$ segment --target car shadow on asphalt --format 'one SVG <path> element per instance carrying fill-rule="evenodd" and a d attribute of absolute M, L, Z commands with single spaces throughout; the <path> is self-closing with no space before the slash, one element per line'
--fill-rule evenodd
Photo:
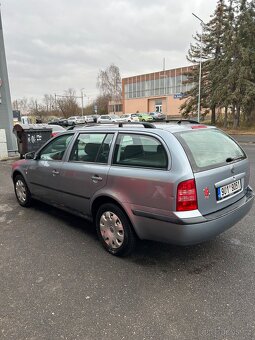
<path fill-rule="evenodd" d="M 151 241 L 143 240 L 137 240 L 137 245 L 133 253 L 126 257 L 122 258 L 117 258 L 106 252 L 102 249 L 102 252 L 104 259 L 107 254 L 107 260 L 118 261 L 123 261 L 127 263 L 141 267 L 150 269 L 153 267 L 164 272 L 170 272 L 173 270 L 184 270 L 190 274 L 195 275 L 204 273 L 211 270 L 216 265 L 220 263 L 224 257 L 231 256 L 231 251 L 235 252 L 234 248 L 230 246 L 223 236 L 219 236 L 214 239 L 203 243 L 191 246 L 178 246 Z M 77 231 L 82 234 L 86 234 L 93 242 L 98 243 L 98 247 L 101 247 L 97 238 L 96 230 L 94 225 L 81 217 L 77 216 L 41 202 L 35 201 L 32 208 L 53 218 L 60 220 L 62 224 Z M 236 256 L 234 252 L 232 256 Z"/>
<path fill-rule="evenodd" d="M 69 227 L 73 229 L 75 229 L 81 232 L 86 232 L 87 235 L 94 239 L 97 239 L 96 230 L 93 224 L 85 219 L 81 217 L 72 214 L 56 207 L 49 205 L 45 203 L 34 200 L 33 205 L 33 209 L 39 211 L 44 213 L 42 214 L 46 214 L 51 217 L 58 219 Z"/>

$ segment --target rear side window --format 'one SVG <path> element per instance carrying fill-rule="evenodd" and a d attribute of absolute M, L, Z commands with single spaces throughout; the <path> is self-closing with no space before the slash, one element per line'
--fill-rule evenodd
<path fill-rule="evenodd" d="M 121 165 L 139 167 L 149 168 L 166 169 L 168 164 L 167 154 L 163 146 L 160 141 L 153 137 L 144 135 L 128 134 L 119 134 L 117 140 L 115 148 L 114 155 L 113 164 L 117 165 Z"/>
<path fill-rule="evenodd" d="M 238 144 L 227 135 L 220 130 L 212 129 L 196 129 L 198 130 L 186 131 L 180 133 L 176 133 L 175 135 L 181 143 L 185 150 L 190 161 L 193 171 L 197 172 L 225 165 L 233 161 L 246 158 L 245 154 Z"/>

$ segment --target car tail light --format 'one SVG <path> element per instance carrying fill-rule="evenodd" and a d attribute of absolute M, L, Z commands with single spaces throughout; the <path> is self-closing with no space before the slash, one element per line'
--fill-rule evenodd
<path fill-rule="evenodd" d="M 52 132 L 51 137 L 56 137 L 54 136 L 58 135 L 58 132 Z"/>
<path fill-rule="evenodd" d="M 197 200 L 197 196 L 195 180 L 191 178 L 191 180 L 184 181 L 180 183 L 179 184 L 177 188 L 177 199 L 176 210 L 179 211 L 185 211 L 196 210 L 198 207 Z"/>

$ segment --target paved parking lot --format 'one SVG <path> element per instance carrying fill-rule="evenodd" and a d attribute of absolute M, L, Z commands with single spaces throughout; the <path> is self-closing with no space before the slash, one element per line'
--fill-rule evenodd
<path fill-rule="evenodd" d="M 214 240 L 200 245 L 189 247 L 178 247 L 151 242 L 141 242 L 138 249 L 131 257 L 122 259 L 114 257 L 104 251 L 98 241 L 93 226 L 79 218 L 37 202 L 32 208 L 26 209 L 19 206 L 14 195 L 10 175 L 11 161 L 0 162 L 0 335 L 0 339 L 34 340 L 77 339 L 182 339 L 255 339 L 255 291 L 254 287 L 255 277 L 255 205 L 247 217 L 231 229 Z M 251 184 L 255 188 L 255 144 L 243 145 L 251 160 Z"/>

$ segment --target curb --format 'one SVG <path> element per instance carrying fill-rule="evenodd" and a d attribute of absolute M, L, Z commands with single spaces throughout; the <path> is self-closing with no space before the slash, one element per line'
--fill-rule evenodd
<path fill-rule="evenodd" d="M 10 161 L 11 160 L 15 161 L 20 159 L 21 158 L 16 156 L 14 157 L 9 157 L 0 159 L 0 162 Z"/>

